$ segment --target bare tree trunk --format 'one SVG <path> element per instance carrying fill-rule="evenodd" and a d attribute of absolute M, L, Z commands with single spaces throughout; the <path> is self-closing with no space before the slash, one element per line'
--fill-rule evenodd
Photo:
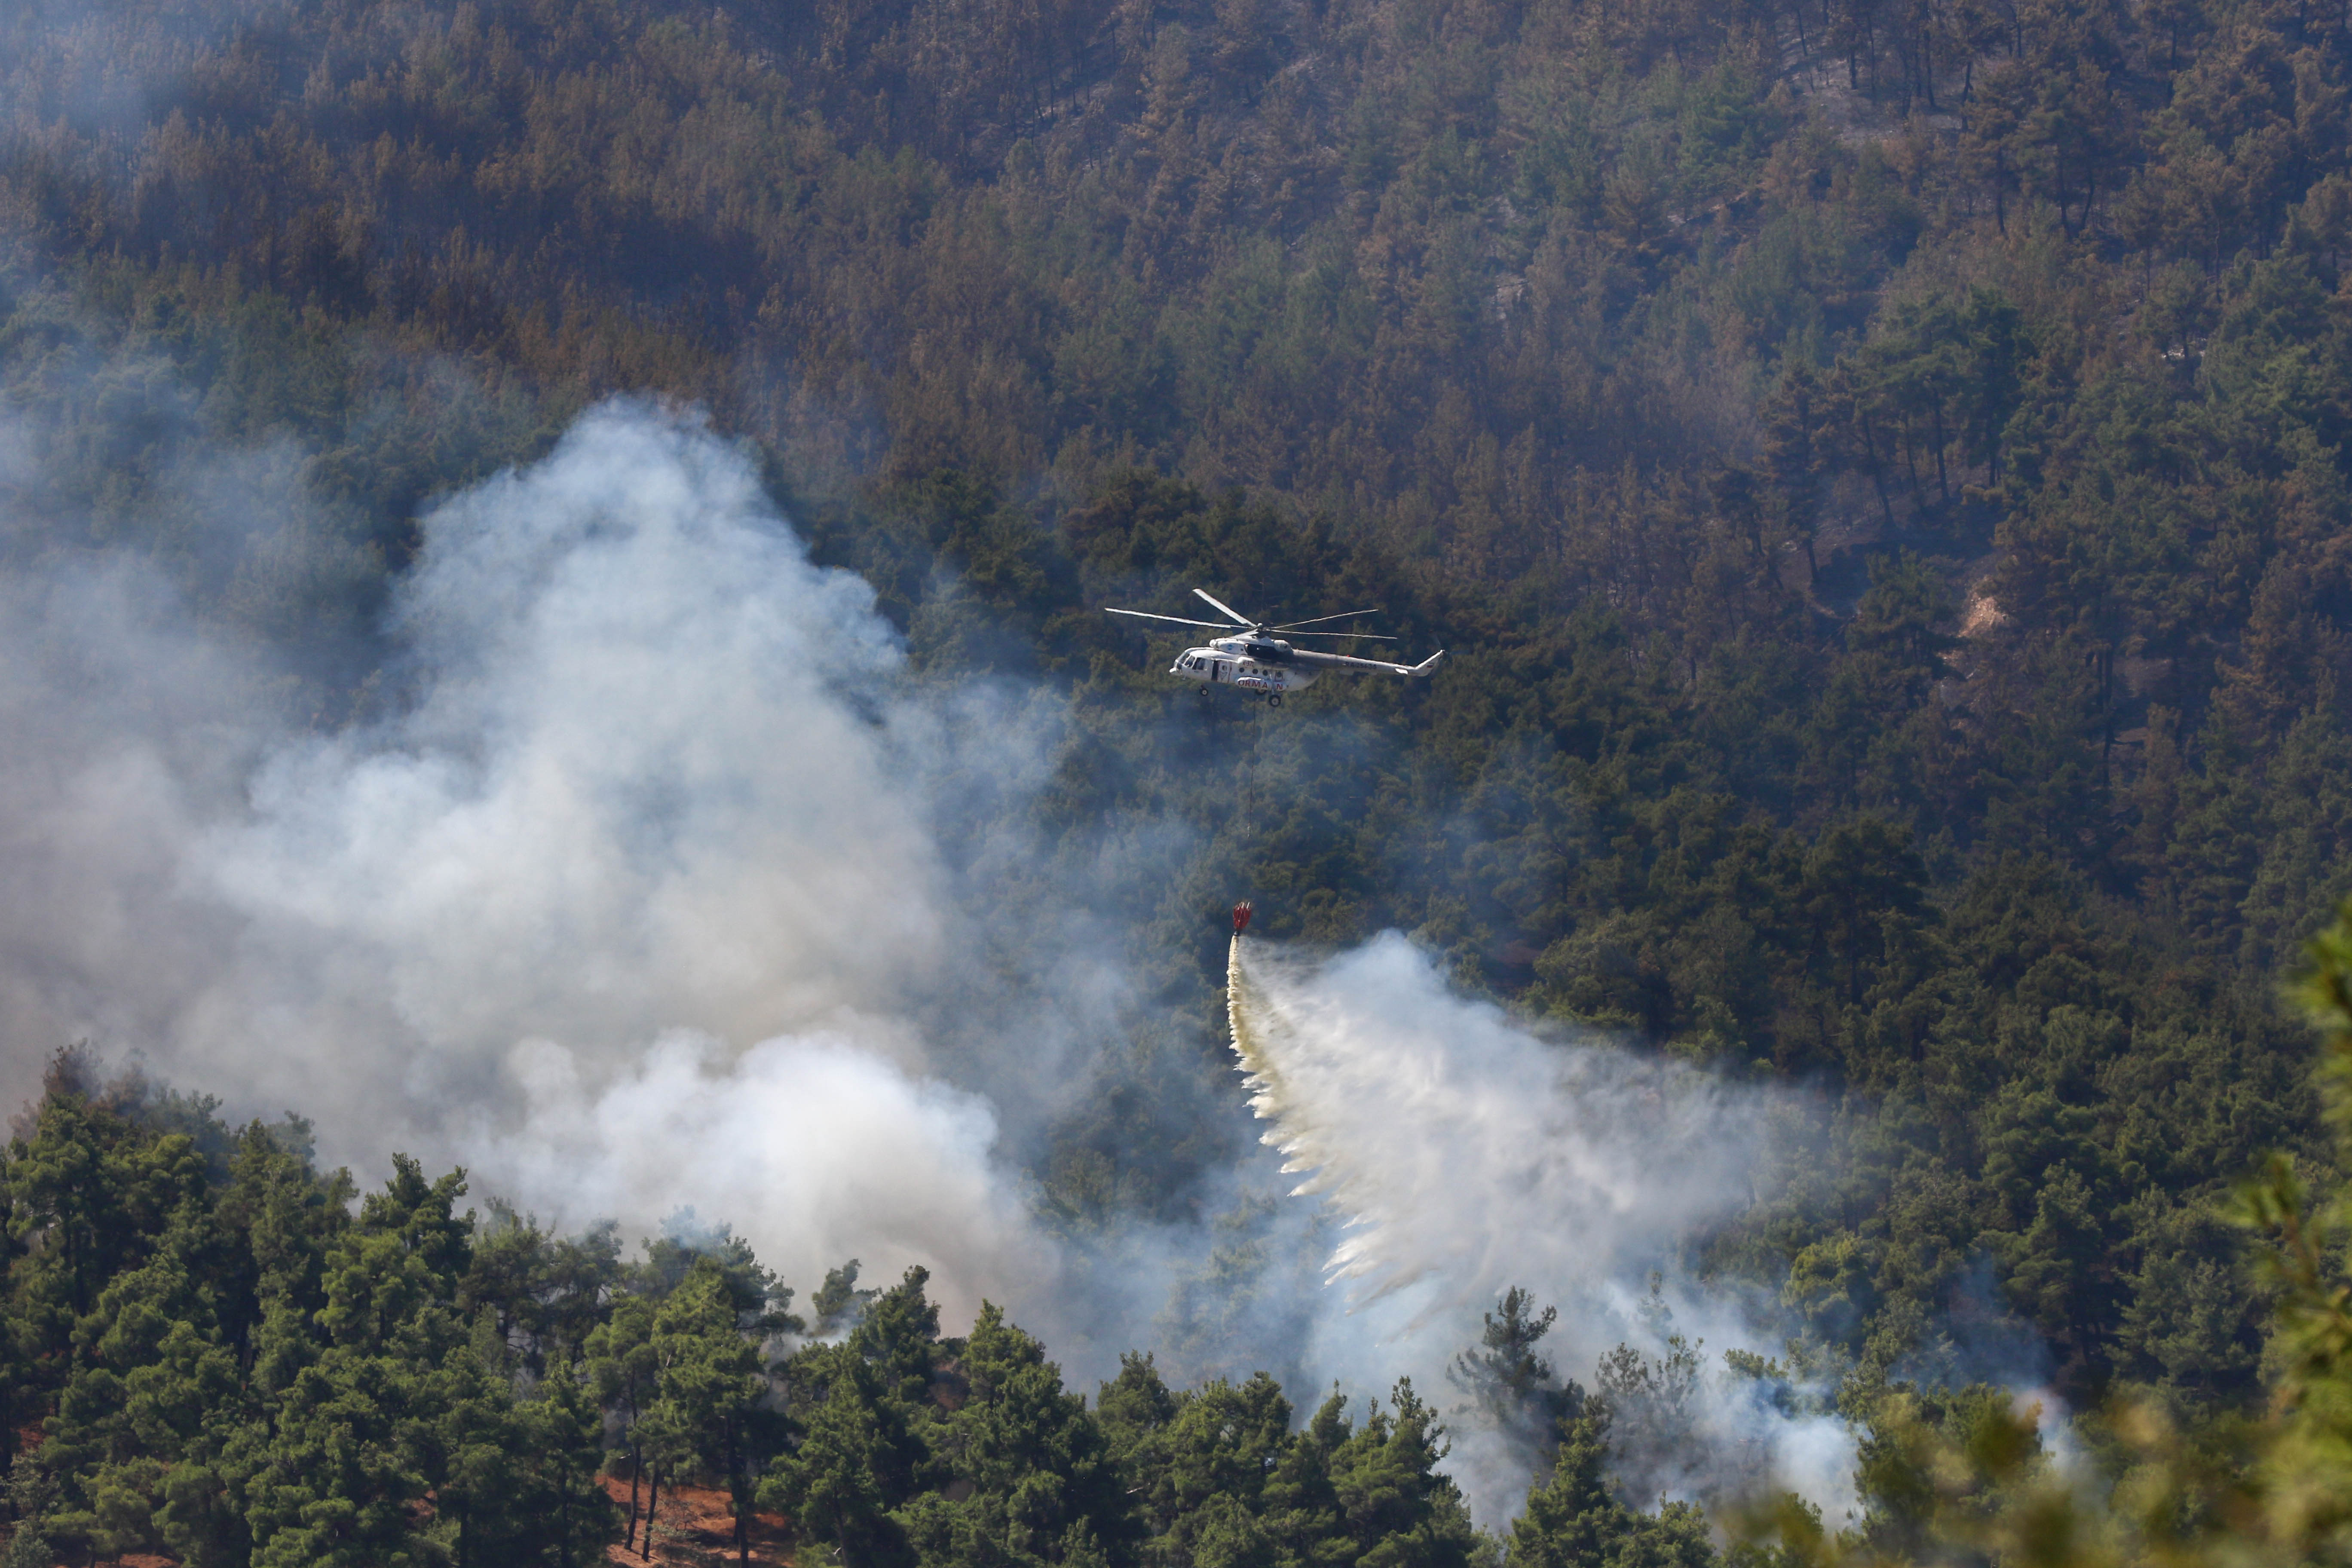
<path fill-rule="evenodd" d="M 1941 416 L 1940 400 L 1932 409 L 1933 431 L 1936 442 L 1936 461 L 1939 490 L 1939 500 L 1948 505 L 1950 500 L 1944 450 L 1946 440 Z"/>
<path fill-rule="evenodd" d="M 735 1530 L 740 1568 L 749 1568 L 749 1522 L 752 1503 L 752 1491 L 748 1459 L 731 1432 L 729 1446 L 730 1479 L 735 1507 Z"/>
<path fill-rule="evenodd" d="M 659 1468 L 656 1464 L 650 1480 L 645 1528 L 640 1549 L 641 1560 L 650 1561 L 651 1536 L 657 1507 L 660 1476 Z"/>
<path fill-rule="evenodd" d="M 1869 424 L 1865 420 L 1861 422 L 1866 456 L 1875 492 L 1881 503 L 1884 521 L 1890 530 L 1895 526 L 1883 476 L 1883 468 L 1874 450 L 1874 443 Z"/>
<path fill-rule="evenodd" d="M 639 1515 L 639 1484 L 642 1468 L 642 1455 L 633 1443 L 631 1452 L 631 1486 L 627 1531 L 625 1539 L 625 1550 L 635 1546 Z"/>

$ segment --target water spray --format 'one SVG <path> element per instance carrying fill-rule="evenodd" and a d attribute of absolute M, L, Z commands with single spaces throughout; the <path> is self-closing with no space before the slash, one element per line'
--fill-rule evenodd
<path fill-rule="evenodd" d="M 1265 999 L 1249 971 L 1243 937 L 1254 911 L 1250 902 L 1235 905 L 1228 965 L 1228 1017 L 1234 1047 L 1255 1116 L 1268 1124 L 1259 1142 L 1283 1155 L 1282 1173 L 1306 1177 L 1291 1189 L 1292 1197 L 1325 1196 L 1343 1213 L 1345 1228 L 1354 1233 L 1342 1241 L 1324 1266 L 1327 1284 L 1362 1278 L 1382 1266 L 1375 1246 L 1381 1235 L 1377 1195 L 1349 1177 L 1338 1143 L 1321 1131 L 1301 1098 L 1289 1092 L 1281 1063 L 1283 1037 L 1293 1030 L 1282 1009 Z M 1395 1270 L 1367 1299 L 1375 1299 L 1412 1281 L 1422 1269 Z"/>
<path fill-rule="evenodd" d="M 1327 1285 L 1350 1282 L 1344 1311 L 1420 1383 L 1437 1384 L 1476 1313 L 1516 1285 L 1560 1310 L 1550 1354 L 1573 1373 L 1627 1344 L 1654 1357 L 1678 1351 L 1664 1335 L 1679 1334 L 1710 1363 L 1727 1347 L 1774 1352 L 1780 1332 L 1735 1292 L 1714 1291 L 1678 1265 L 1687 1244 L 1750 1205 L 1778 1117 L 1795 1107 L 1770 1090 L 1742 1085 L 1588 1032 L 1531 1024 L 1454 989 L 1434 957 L 1393 931 L 1339 954 L 1312 958 L 1244 938 L 1239 908 L 1228 960 L 1228 1017 L 1237 1069 L 1296 1196 L 1318 1196 L 1337 1213 L 1343 1238 L 1325 1264 Z M 1622 1455 L 1635 1496 L 1730 1496 L 1769 1475 L 1839 1517 L 1852 1506 L 1853 1437 L 1826 1408 L 1790 1409 L 1760 1396 L 1755 1380 L 1717 1373 L 1699 1377 L 1685 1428 L 1656 1454 Z M 1487 1517 L 1508 1517 L 1532 1475 L 1529 1455 L 1471 1424 L 1457 1471 Z"/>

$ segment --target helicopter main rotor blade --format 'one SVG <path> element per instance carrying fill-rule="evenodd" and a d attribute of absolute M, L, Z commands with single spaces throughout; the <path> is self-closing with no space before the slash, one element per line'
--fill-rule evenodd
<path fill-rule="evenodd" d="M 1364 611 L 1348 612 L 1308 618 L 1302 621 L 1267 628 L 1276 632 L 1316 625 L 1333 619 L 1347 618 L 1350 616 L 1376 615 L 1381 613 L 1377 608 Z"/>
<path fill-rule="evenodd" d="M 1350 638 L 1361 638 L 1370 640 L 1400 640 L 1393 635 L 1340 631 L 1311 631 L 1291 632 L 1279 628 L 1269 628 L 1270 631 L 1278 631 L 1286 637 L 1292 636 Z"/>
<path fill-rule="evenodd" d="M 1110 607 L 1106 607 L 1106 612 L 1139 618 L 1144 618 L 1223 631 L 1232 629 L 1220 624 Z"/>
<path fill-rule="evenodd" d="M 1193 588 L 1193 593 L 1231 618 L 1240 626 L 1255 630 L 1258 624 L 1244 617 L 1229 606 L 1201 589 Z"/>

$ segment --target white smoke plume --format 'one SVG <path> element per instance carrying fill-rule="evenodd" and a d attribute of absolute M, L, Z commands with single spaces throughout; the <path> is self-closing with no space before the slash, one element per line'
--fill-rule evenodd
<path fill-rule="evenodd" d="M 1024 1180 L 996 1147 L 995 1110 L 969 1089 L 986 1064 L 942 1060 L 923 1011 L 970 977 L 937 823 L 961 773 L 1017 793 L 1037 753 L 977 692 L 920 689 L 860 578 L 815 566 L 763 494 L 748 456 L 694 418 L 624 402 L 592 411 L 543 462 L 478 487 L 425 517 L 423 557 L 398 586 L 389 627 L 400 652 L 383 719 L 320 734 L 275 710 L 276 671 L 251 647 L 194 625 L 152 571 L 120 554 L 14 574 L 0 634 L 0 850 L 13 894 L 0 932 L 0 996 L 21 1095 L 47 1046 L 82 1037 L 256 1110 L 291 1106 L 318 1119 L 323 1154 L 378 1171 L 394 1148 L 475 1169 L 477 1188 L 569 1223 L 612 1215 L 640 1235 L 683 1204 L 734 1222 L 770 1264 L 804 1285 L 852 1255 L 876 1278 L 922 1262 L 951 1315 L 1051 1279 L 1054 1256 L 1027 1218 Z M 1023 1044 L 1051 1058 L 1050 1029 Z"/>
<path fill-rule="evenodd" d="M 1835 1524 L 1853 1507 L 1852 1436 L 1826 1414 L 1791 1414 L 1715 1361 L 1727 1349 L 1771 1353 L 1776 1338 L 1727 1299 L 1672 1272 L 1681 1246 L 1748 1205 L 1775 1118 L 1764 1096 L 1694 1069 L 1594 1041 L 1540 1040 L 1496 1007 L 1454 994 L 1427 956 L 1393 931 L 1320 963 L 1287 955 L 1256 939 L 1233 940 L 1227 999 L 1235 1053 L 1265 1134 L 1298 1181 L 1292 1195 L 1328 1201 L 1343 1225 L 1327 1272 L 1355 1316 L 1322 1321 L 1323 1357 L 1334 1372 L 1384 1360 L 1438 1389 L 1467 1325 L 1514 1285 L 1560 1309 L 1559 1326 L 1541 1346 L 1561 1373 L 1591 1384 L 1599 1359 L 1624 1343 L 1656 1363 L 1675 1357 L 1672 1335 L 1706 1351 L 1689 1392 L 1686 1426 L 1644 1452 L 1621 1452 L 1637 1496 L 1695 1496 L 1767 1480 L 1801 1490 Z M 1527 1455 L 1474 1421 L 1457 1421 L 1456 1471 L 1484 1519 L 1508 1517 L 1531 1478 Z"/>
<path fill-rule="evenodd" d="M 862 580 L 815 567 L 771 510 L 743 455 L 697 426 L 620 405 L 592 413 L 541 465 L 494 479 L 428 515 L 423 557 L 401 587 L 393 622 L 413 663 L 415 695 L 384 724 L 282 743 L 253 781 L 253 811 L 200 843 L 194 874 L 247 918 L 234 1010 L 242 1019 L 331 1015 L 345 1036 L 409 1038 L 415 1050 L 346 1067 L 384 1076 L 374 1095 L 469 1077 L 523 1035 L 547 1035 L 608 1065 L 673 1026 L 700 1028 L 741 1046 L 845 1006 L 888 1007 L 939 955 L 941 873 L 887 714 L 867 718 L 900 657 Z M 310 1039 L 279 1026 L 266 1044 L 299 1057 Z"/>
<path fill-rule="evenodd" d="M 519 1123 L 487 1122 L 460 1141 L 503 1190 L 540 1194 L 547 1207 L 579 1220 L 647 1213 L 646 1194 L 669 1194 L 702 1207 L 755 1242 L 762 1259 L 862 1259 L 929 1266 L 957 1304 L 982 1286 L 1003 1299 L 1026 1283 L 1051 1280 L 1057 1260 L 1035 1232 L 1017 1185 L 997 1161 L 997 1118 L 986 1099 L 907 1071 L 858 1038 L 822 1030 L 764 1041 L 738 1055 L 712 1037 L 674 1030 L 598 1086 L 583 1075 L 579 1057 L 552 1042 L 527 1042 L 508 1061 L 527 1099 Z"/>

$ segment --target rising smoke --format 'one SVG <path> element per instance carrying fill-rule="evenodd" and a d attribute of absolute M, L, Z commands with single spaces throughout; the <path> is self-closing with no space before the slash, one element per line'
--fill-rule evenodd
<path fill-rule="evenodd" d="M 10 1037 L 141 1050 L 162 1074 L 267 1111 L 288 1104 L 319 1119 L 322 1153 L 375 1170 L 394 1147 L 474 1167 L 477 1187 L 572 1223 L 612 1215 L 640 1235 L 681 1204 L 734 1216 L 786 1277 L 809 1281 L 853 1253 L 876 1270 L 932 1267 L 951 1311 L 1053 1274 L 987 1102 L 944 1082 L 923 1017 L 946 987 L 972 981 L 940 816 L 960 773 L 1016 790 L 1038 754 L 979 690 L 920 689 L 862 580 L 814 565 L 764 498 L 746 455 L 692 418 L 623 403 L 591 413 L 541 464 L 493 479 L 427 515 L 422 556 L 394 594 L 384 718 L 319 733 L 291 721 L 265 652 L 192 620 L 151 563 L 110 552 L 15 574 L 5 653 L 10 883 L 35 895 L 14 902 L 5 963 Z M 1043 1027 L 1024 1047 L 1050 1058 L 1064 1037 Z M 986 1084 L 985 1063 L 959 1060 L 963 1084 Z M 1079 953 L 1071 994 L 1091 994 Z"/>
<path fill-rule="evenodd" d="M 851 1255 L 876 1279 L 923 1263 L 952 1323 L 989 1295 L 1045 1332 L 1081 1379 L 1173 1332 L 1164 1303 L 1221 1233 L 1173 1226 L 1078 1244 L 1040 1223 L 1025 1171 L 1040 1129 L 1094 1089 L 1101 1052 L 1143 1006 L 1125 958 L 1140 919 L 1105 886 L 1119 858 L 1179 869 L 1194 847 L 1178 824 L 1120 823 L 1118 851 L 1052 859 L 1033 820 L 1070 717 L 1050 691 L 919 676 L 860 578 L 818 566 L 765 495 L 748 454 L 693 416 L 627 401 L 592 410 L 541 462 L 488 481 L 426 513 L 418 563 L 394 585 L 367 720 L 308 723 L 283 644 L 196 616 L 156 562 L 115 549 L 17 562 L 0 586 L 0 873 L 19 894 L 0 919 L 0 1011 L 21 1096 L 43 1045 L 83 1037 L 250 1112 L 314 1115 L 326 1157 L 377 1172 L 394 1148 L 472 1169 L 475 1186 L 568 1226 L 614 1216 L 635 1237 L 682 1205 L 733 1226 L 772 1268 L 804 1286 Z M 1676 1244 L 1742 1205 L 1771 1108 L 1753 1095 L 1598 1044 L 1550 1045 L 1447 990 L 1425 957 L 1393 935 L 1319 965 L 1246 948 L 1234 971 L 1234 1013 L 1276 1141 L 1313 1191 L 1265 1205 L 1291 1184 L 1240 1142 L 1212 1208 L 1257 1195 L 1264 1225 L 1208 1318 L 1223 1352 L 1376 1393 L 1400 1370 L 1443 1398 L 1445 1363 L 1507 1284 L 1562 1307 L 1555 1359 L 1578 1377 L 1621 1341 L 1659 1348 L 1645 1281 L 1663 1264 L 1675 1321 L 1715 1352 L 1760 1332 L 1670 1270 Z M 1727 1389 L 1703 1406 L 1712 1453 L 1742 1446 L 1834 1508 L 1848 1458 L 1836 1429 L 1766 1412 Z M 1454 1462 L 1490 1521 L 1515 1507 L 1527 1458 L 1469 1425 Z M 1318 1225 L 1319 1194 L 1346 1220 L 1329 1286 L 1289 1267 Z M 197 495 L 226 515 L 239 467 Z"/>

